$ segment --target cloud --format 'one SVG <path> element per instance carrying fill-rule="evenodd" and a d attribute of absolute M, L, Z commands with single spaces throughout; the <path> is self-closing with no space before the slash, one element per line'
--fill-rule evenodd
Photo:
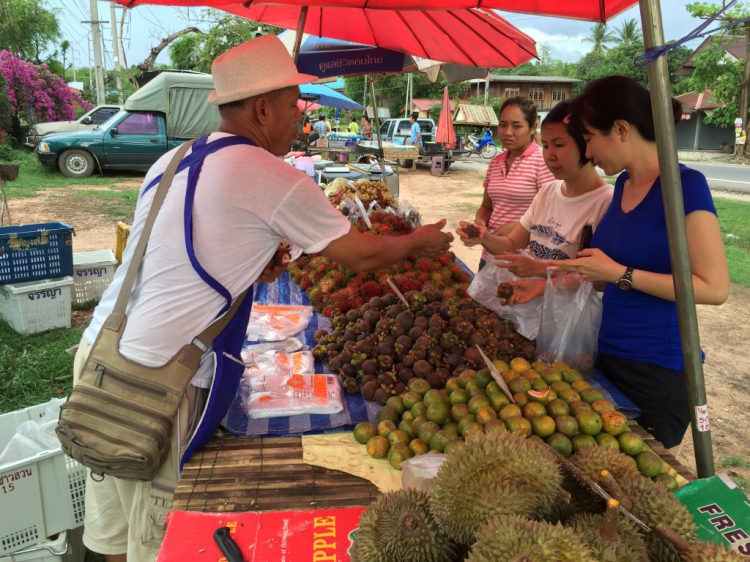
<path fill-rule="evenodd" d="M 560 33 L 548 33 L 532 27 L 522 27 L 522 31 L 533 38 L 539 46 L 543 45 L 548 47 L 553 57 L 568 62 L 576 62 L 585 54 L 590 51 L 590 44 L 583 41 L 588 35 L 583 34 L 573 35 L 568 35 Z"/>

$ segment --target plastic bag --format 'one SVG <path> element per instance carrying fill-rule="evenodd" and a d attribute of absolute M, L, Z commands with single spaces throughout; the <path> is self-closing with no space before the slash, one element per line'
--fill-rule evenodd
<path fill-rule="evenodd" d="M 602 303 L 592 283 L 584 280 L 578 273 L 563 274 L 555 269 L 549 269 L 543 302 L 540 328 L 536 343 L 537 359 L 548 362 L 563 361 L 575 369 L 584 372 L 593 369 L 597 346 L 599 329 L 601 325 Z"/>
<path fill-rule="evenodd" d="M 403 489 L 410 488 L 421 491 L 427 491 L 431 488 L 433 481 L 442 465 L 447 459 L 447 454 L 429 453 L 406 460 L 401 463 L 402 473 L 402 485 Z"/>
<path fill-rule="evenodd" d="M 500 304 L 500 300 L 496 295 L 498 287 L 501 283 L 521 279 L 506 268 L 495 266 L 502 261 L 494 259 L 486 264 L 475 276 L 467 291 L 470 296 L 505 319 L 512 321 L 517 331 L 525 337 L 531 340 L 537 337 L 541 317 L 542 299 L 538 298 L 528 303 L 511 306 Z M 523 252 L 528 257 L 532 257 L 529 253 Z"/>
<path fill-rule="evenodd" d="M 252 310 L 247 330 L 247 339 L 251 341 L 261 340 L 270 341 L 277 341 L 286 339 L 306 329 L 313 314 L 312 306 L 275 305 L 254 304 Z"/>
<path fill-rule="evenodd" d="M 256 419 L 291 416 L 302 414 L 335 414 L 343 411 L 343 400 L 338 376 L 334 375 L 296 373 L 292 375 L 269 374 L 242 378 L 240 389 L 243 407 L 249 418 Z"/>
<path fill-rule="evenodd" d="M 56 436 L 55 429 L 59 420 L 60 408 L 66 399 L 52 399 L 47 404 L 44 415 L 39 418 L 20 423 L 16 429 L 16 433 L 8 442 L 0 454 L 0 466 L 30 458 L 44 452 L 60 449 L 60 442 Z"/>
<path fill-rule="evenodd" d="M 291 375 L 295 373 L 304 374 L 310 374 L 314 372 L 314 358 L 311 352 L 307 351 L 289 354 L 270 351 L 262 354 L 258 354 L 244 351 L 240 354 L 243 360 L 247 365 L 244 376 L 253 376 L 257 374 Z"/>

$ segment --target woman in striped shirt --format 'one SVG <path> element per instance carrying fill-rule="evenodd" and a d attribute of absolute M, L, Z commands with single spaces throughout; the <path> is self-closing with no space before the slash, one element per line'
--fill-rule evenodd
<path fill-rule="evenodd" d="M 505 100 L 501 107 L 498 129 L 498 135 L 505 150 L 490 162 L 484 184 L 484 196 L 481 207 L 477 211 L 474 224 L 484 226 L 496 234 L 507 236 L 518 223 L 530 205 L 541 186 L 555 179 L 545 164 L 541 147 L 534 140 L 538 122 L 536 106 L 528 98 L 514 97 Z M 484 249 L 479 266 L 480 270 L 492 256 Z"/>

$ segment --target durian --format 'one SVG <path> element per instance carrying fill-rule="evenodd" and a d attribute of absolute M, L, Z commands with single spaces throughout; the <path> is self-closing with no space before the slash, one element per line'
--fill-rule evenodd
<path fill-rule="evenodd" d="M 467 562 L 596 562 L 596 559 L 586 543 L 572 529 L 544 522 L 533 521 L 518 515 L 501 515 L 491 519 L 479 529 L 476 535 L 476 541 L 472 547 Z"/>
<path fill-rule="evenodd" d="M 694 544 L 698 541 L 697 534 L 697 528 L 689 511 L 663 485 L 638 475 L 624 477 L 617 479 L 624 493 L 633 503 L 631 513 L 654 530 L 660 523 L 666 525 L 683 538 L 690 544 Z M 679 551 L 658 533 L 654 531 L 646 537 L 646 541 L 651 559 L 661 562 L 683 562 Z"/>
<path fill-rule="evenodd" d="M 696 558 L 696 562 L 745 562 L 748 560 L 747 556 L 743 555 L 736 551 L 727 549 L 724 546 L 713 543 L 702 543 L 694 547 L 694 551 L 697 551 L 698 557 Z"/>
<path fill-rule="evenodd" d="M 606 515 L 581 514 L 575 515 L 568 524 L 580 536 L 587 542 L 594 555 L 599 562 L 642 562 L 647 560 L 647 549 L 643 538 L 634 524 L 629 520 L 623 517 L 619 517 L 619 503 L 615 500 L 609 500 Z"/>
<path fill-rule="evenodd" d="M 353 550 L 355 555 L 351 558 L 359 562 L 450 562 L 454 559 L 456 551 L 455 545 L 439 531 L 437 525 L 429 511 L 427 493 L 412 489 L 407 489 L 383 495 L 371 505 L 361 516 Z"/>
<path fill-rule="evenodd" d="M 569 460 L 575 464 L 586 475 L 601 485 L 601 471 L 608 470 L 617 481 L 624 476 L 635 476 L 640 474 L 633 458 L 615 449 L 608 447 L 602 447 L 597 445 L 583 447 L 574 455 Z"/>
<path fill-rule="evenodd" d="M 541 516 L 556 497 L 562 478 L 559 467 L 553 455 L 546 447 L 509 432 L 486 435 L 478 434 L 459 446 L 448 457 L 438 473 L 429 492 L 430 508 L 442 531 L 458 543 L 470 545 L 478 528 L 492 516 L 503 514 L 516 514 L 532 517 Z"/>

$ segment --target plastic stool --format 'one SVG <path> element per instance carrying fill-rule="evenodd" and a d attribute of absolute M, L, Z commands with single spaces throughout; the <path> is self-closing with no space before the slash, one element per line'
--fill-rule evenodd
<path fill-rule="evenodd" d="M 444 175 L 444 156 L 436 156 L 432 157 L 431 170 L 432 175 Z"/>

